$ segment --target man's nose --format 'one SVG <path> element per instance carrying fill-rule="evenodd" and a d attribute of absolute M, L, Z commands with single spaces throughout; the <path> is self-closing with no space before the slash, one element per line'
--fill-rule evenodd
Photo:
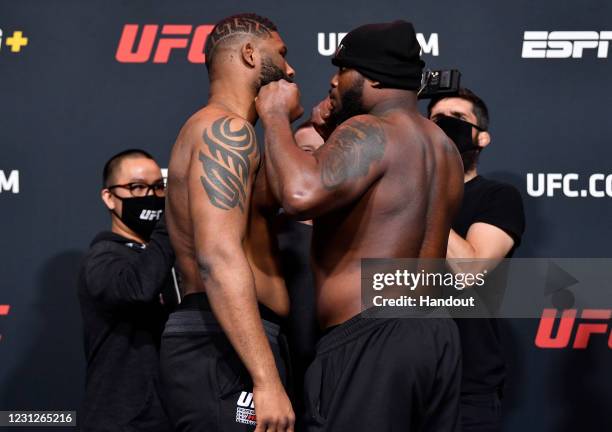
<path fill-rule="evenodd" d="M 330 86 L 331 84 L 332 88 L 336 88 L 338 85 L 338 73 L 337 73 L 335 74 L 334 74 L 330 81 Z"/>
<path fill-rule="evenodd" d="M 288 76 L 293 79 L 295 75 L 295 71 L 287 62 L 286 67 L 286 72 L 287 76 Z"/>

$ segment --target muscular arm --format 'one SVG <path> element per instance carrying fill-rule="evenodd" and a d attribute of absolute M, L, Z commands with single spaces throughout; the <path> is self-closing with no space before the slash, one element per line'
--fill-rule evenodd
<path fill-rule="evenodd" d="M 513 246 L 514 242 L 511 236 L 501 229 L 493 225 L 485 223 L 477 222 L 470 226 L 465 240 L 452 229 L 450 233 L 447 251 L 447 258 L 453 258 L 488 259 L 503 259 Z"/>
<path fill-rule="evenodd" d="M 354 200 L 368 189 L 383 173 L 385 168 L 384 157 L 386 139 L 383 129 L 378 120 L 371 116 L 357 116 L 340 125 L 317 151 L 312 154 L 304 152 L 298 148 L 292 134 L 288 118 L 280 114 L 271 114 L 261 118 L 265 131 L 266 151 L 265 166 L 273 193 L 288 213 L 302 219 L 309 219 L 338 208 Z"/>
<path fill-rule="evenodd" d="M 215 120 L 202 136 L 195 136 L 189 171 L 189 206 L 194 228 L 194 240 L 197 263 L 213 312 L 231 343 L 249 372 L 255 385 L 280 381 L 270 346 L 265 334 L 258 309 L 253 275 L 243 249 L 251 191 L 259 158 L 255 134 L 251 125 L 240 119 L 222 117 Z"/>
<path fill-rule="evenodd" d="M 470 272 L 475 273 L 482 272 L 485 268 L 490 272 L 497 266 L 498 262 L 502 260 L 514 245 L 514 240 L 503 230 L 493 225 L 481 222 L 477 222 L 470 226 L 465 240 L 451 228 L 448 242 L 447 251 L 447 258 L 454 259 L 475 259 L 484 261 L 476 261 L 470 264 L 469 268 Z M 455 271 L 466 271 L 465 262 L 462 267 Z M 450 267 L 454 267 L 452 261 Z"/>

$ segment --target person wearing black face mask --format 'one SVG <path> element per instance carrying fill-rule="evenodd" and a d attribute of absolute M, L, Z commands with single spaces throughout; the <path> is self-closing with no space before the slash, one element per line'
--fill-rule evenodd
<path fill-rule="evenodd" d="M 485 103 L 469 89 L 462 88 L 456 96 L 431 100 L 428 109 L 428 115 L 453 141 L 461 153 L 464 166 L 464 194 L 461 207 L 453 222 L 447 249 L 447 258 L 461 258 L 494 260 L 511 257 L 520 243 L 525 227 L 523 207 L 520 193 L 513 186 L 486 178 L 478 174 L 478 161 L 481 151 L 490 144 L 491 137 L 488 131 L 489 115 Z M 456 319 L 461 338 L 463 365 L 461 389 L 461 432 L 501 432 L 501 400 L 506 372 L 497 319 L 466 319 Z M 488 275 L 489 286 L 501 286 L 506 270 L 503 266 Z"/>
<path fill-rule="evenodd" d="M 159 432 L 172 430 L 160 402 L 159 385 L 159 348 L 162 331 L 170 310 L 177 300 L 172 270 L 174 256 L 163 219 L 165 187 L 160 168 L 150 155 L 142 150 L 133 149 L 124 151 L 112 157 L 104 167 L 101 197 L 112 217 L 111 231 L 102 232 L 95 237 L 82 263 L 79 275 L 78 294 L 82 313 L 87 370 L 85 396 L 80 413 L 81 431 L 145 430 Z"/>

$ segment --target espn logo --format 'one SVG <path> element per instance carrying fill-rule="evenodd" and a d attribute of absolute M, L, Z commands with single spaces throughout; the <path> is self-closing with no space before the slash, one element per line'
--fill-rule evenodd
<path fill-rule="evenodd" d="M 150 24 L 142 26 L 135 24 L 126 24 L 123 29 L 115 56 L 116 60 L 121 63 L 145 63 L 150 61 L 162 64 L 168 63 L 173 50 L 187 50 L 187 60 L 191 63 L 201 64 L 205 62 L 204 48 L 207 37 L 213 29 L 214 25 L 178 25 L 168 24 L 161 26 L 161 33 L 159 30 L 160 26 L 156 24 Z"/>
<path fill-rule="evenodd" d="M 567 309 L 562 312 L 556 335 L 553 337 L 553 329 L 556 319 L 557 309 L 545 309 L 542 314 L 535 340 L 535 345 L 540 348 L 551 349 L 560 349 L 570 347 L 571 338 L 575 325 L 577 313 L 577 309 Z M 609 335 L 607 343 L 609 348 L 612 349 L 612 331 L 610 331 L 609 321 L 612 317 L 612 310 L 606 309 L 584 309 L 581 314 L 581 321 L 577 325 L 573 343 L 570 348 L 577 349 L 584 349 L 588 347 L 592 335 L 602 334 L 607 336 Z"/>
<path fill-rule="evenodd" d="M 609 50 L 609 41 L 612 40 L 612 31 L 554 31 L 550 32 L 544 31 L 525 31 L 522 49 L 522 58 L 583 58 L 584 50 L 597 49 L 597 58 L 607 58 Z"/>

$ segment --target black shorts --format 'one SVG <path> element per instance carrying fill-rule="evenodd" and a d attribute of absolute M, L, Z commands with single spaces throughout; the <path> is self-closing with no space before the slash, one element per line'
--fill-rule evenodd
<path fill-rule="evenodd" d="M 459 430 L 459 405 L 461 370 L 460 343 L 457 328 L 452 319 L 370 319 L 357 315 L 324 335 L 318 343 L 316 357 L 306 373 L 305 384 L 305 431 L 364 431 L 389 432 L 408 431 L 431 432 L 449 432 Z"/>
<path fill-rule="evenodd" d="M 488 394 L 463 394 L 460 401 L 461 411 L 461 432 L 502 432 L 501 413 L 501 400 L 499 392 L 493 392 Z"/>
<path fill-rule="evenodd" d="M 170 315 L 162 337 L 160 358 L 162 397 L 163 402 L 175 431 L 253 431 L 256 425 L 252 391 L 253 387 L 250 376 L 211 311 L 206 297 L 204 293 L 185 296 L 177 311 Z M 288 379 L 286 342 L 278 324 L 270 321 L 274 314 L 260 306 L 263 315 L 267 318 L 262 320 L 283 384 L 287 387 Z"/>

